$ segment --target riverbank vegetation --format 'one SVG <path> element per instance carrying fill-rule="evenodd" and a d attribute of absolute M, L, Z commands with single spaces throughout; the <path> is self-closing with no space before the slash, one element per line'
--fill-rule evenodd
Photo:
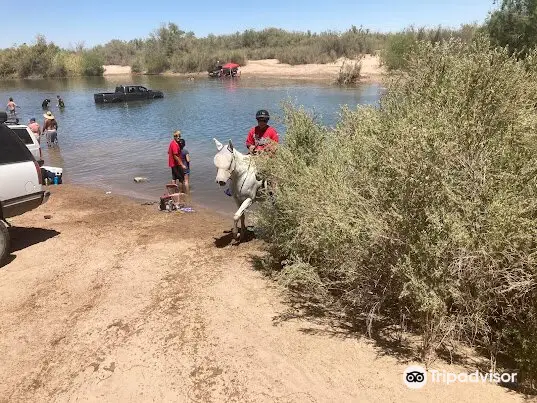
<path fill-rule="evenodd" d="M 278 279 L 296 293 L 303 305 L 318 312 L 334 312 L 343 322 L 374 333 L 391 325 L 421 337 L 423 359 L 432 358 L 436 352 L 454 352 L 453 347 L 460 340 L 485 350 L 495 364 L 497 357 L 519 371 L 519 380 L 537 382 L 537 229 L 537 162 L 535 152 L 537 121 L 537 52 L 532 51 L 524 61 L 519 61 L 504 48 L 494 48 L 485 36 L 469 41 L 450 39 L 440 43 L 418 42 L 407 59 L 408 68 L 404 78 L 392 79 L 379 107 L 360 106 L 356 109 L 344 109 L 336 129 L 325 128 L 305 110 L 285 105 L 286 138 L 270 166 L 265 167 L 276 187 L 274 200 L 269 200 L 258 211 L 258 224 L 271 247 L 266 266 Z"/>
<path fill-rule="evenodd" d="M 24 44 L 16 47 L 0 50 L 0 78 L 4 78 L 17 77 L 21 78 L 34 77 L 58 77 L 91 75 L 102 75 L 103 71 L 103 60 L 101 56 L 93 50 L 87 50 L 80 46 L 77 49 L 69 51 L 60 48 L 53 43 L 48 41 L 42 36 L 38 36 L 34 44 L 30 45 Z"/>
<path fill-rule="evenodd" d="M 131 66 L 133 72 L 155 74 L 170 71 L 182 73 L 207 71 L 220 61 L 229 61 L 245 64 L 248 59 L 275 59 L 291 65 L 333 62 L 339 58 L 359 59 L 362 54 L 379 54 L 388 70 L 398 70 L 407 68 L 407 57 L 419 42 L 441 43 L 454 37 L 468 43 L 478 34 L 489 35 L 492 46 L 509 46 L 510 52 L 522 57 L 537 44 L 537 19 L 535 11 L 537 0 L 504 0 L 499 8 L 495 11 L 481 24 L 466 24 L 457 29 L 439 27 L 432 29 L 410 27 L 400 32 L 390 33 L 381 33 L 354 26 L 344 32 L 290 32 L 275 28 L 268 28 L 260 31 L 250 30 L 227 35 L 211 35 L 198 39 L 193 32 L 186 32 L 173 22 L 163 25 L 151 33 L 144 39 L 135 39 L 128 41 L 114 40 L 87 50 L 82 44 L 73 49 L 63 49 L 39 35 L 32 45 L 25 44 L 0 50 L 0 78 L 13 77 L 55 77 L 103 74 L 103 65 L 118 65 Z"/>
<path fill-rule="evenodd" d="M 340 57 L 356 58 L 365 53 L 372 53 L 382 48 L 386 35 L 355 27 L 341 33 L 337 32 L 312 33 L 292 32 L 274 28 L 265 29 L 261 31 L 247 30 L 241 33 L 220 36 L 210 35 L 205 38 L 196 38 L 192 32 L 184 32 L 176 24 L 170 23 L 152 33 L 147 40 L 121 41 L 116 40 L 95 48 L 103 57 L 106 64 L 132 65 L 134 71 L 154 73 L 158 73 L 169 70 L 180 73 L 205 71 L 215 66 L 218 61 L 230 61 L 243 64 L 249 59 L 277 59 L 281 62 L 293 65 L 302 64 L 331 62 Z"/>
<path fill-rule="evenodd" d="M 386 81 L 387 90 L 377 107 L 344 108 L 335 130 L 323 126 L 305 110 L 285 104 L 286 137 L 270 165 L 262 167 L 276 185 L 274 198 L 257 211 L 257 223 L 270 248 L 262 266 L 292 291 L 296 300 L 307 312 L 326 315 L 375 336 L 391 328 L 402 334 L 408 331 L 420 337 L 422 359 L 426 361 L 440 355 L 454 358 L 461 342 L 475 347 L 490 359 L 490 369 L 495 371 L 499 366 L 517 371 L 519 386 L 537 390 L 537 230 L 537 165 L 536 161 L 537 97 L 537 0 L 505 0 L 481 27 L 467 26 L 456 32 L 411 30 L 389 36 L 383 57 L 390 70 L 399 72 Z"/>
<path fill-rule="evenodd" d="M 80 44 L 74 49 L 62 49 L 42 36 L 37 37 L 35 43 L 22 45 L 0 50 L 0 77 L 56 77 L 90 75 L 103 75 L 103 65 L 119 65 L 132 66 L 132 72 L 154 74 L 170 71 L 182 73 L 206 71 L 216 65 L 218 61 L 231 61 L 244 65 L 248 59 L 277 59 L 281 62 L 293 65 L 315 63 L 329 63 L 341 58 L 357 59 L 364 54 L 382 54 L 390 68 L 396 67 L 398 58 L 403 58 L 411 46 L 405 46 L 411 33 L 418 39 L 425 35 L 434 39 L 439 31 L 444 38 L 450 35 L 467 35 L 465 26 L 459 30 L 448 30 L 440 28 L 433 30 L 407 30 L 402 33 L 390 34 L 378 33 L 354 26 L 343 32 L 288 32 L 282 29 L 270 28 L 259 31 L 249 30 L 239 33 L 218 36 L 210 35 L 204 38 L 196 38 L 193 32 L 185 32 L 172 22 L 152 32 L 148 38 L 126 41 L 114 40 L 87 50 Z"/>

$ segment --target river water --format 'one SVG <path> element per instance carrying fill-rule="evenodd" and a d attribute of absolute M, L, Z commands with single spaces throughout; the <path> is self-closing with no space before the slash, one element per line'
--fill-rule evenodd
<path fill-rule="evenodd" d="M 191 189 L 193 202 L 219 212 L 228 213 L 235 208 L 233 201 L 214 183 L 215 173 L 213 158 L 216 151 L 212 137 L 224 142 L 231 139 L 239 150 L 245 152 L 245 140 L 247 132 L 255 123 L 255 114 L 258 109 L 268 109 L 271 114 L 271 123 L 283 137 L 285 129 L 281 122 L 281 101 L 289 100 L 314 112 L 325 125 L 332 126 L 336 123 L 341 105 L 353 108 L 360 104 L 375 104 L 380 97 L 381 87 L 377 84 L 366 84 L 350 88 L 342 88 L 325 84 L 277 79 L 240 78 L 236 79 L 220 79 L 198 78 L 194 80 L 166 76 L 112 77 L 0 81 L 0 101 L 6 103 L 11 96 L 21 108 L 18 113 L 22 124 L 35 116 L 41 125 L 43 120 L 42 101 L 46 98 L 51 99 L 51 110 L 58 120 L 60 148 L 48 150 L 44 141 L 43 154 L 46 165 L 63 167 L 65 182 L 94 186 L 116 194 L 122 194 L 148 200 L 157 200 L 165 191 L 165 185 L 172 179 L 167 163 L 167 149 L 173 130 L 180 129 L 191 157 Z M 98 105 L 94 103 L 93 94 L 97 92 L 110 92 L 119 84 L 137 84 L 165 92 L 163 99 L 117 104 Z M 59 93 L 67 104 L 64 110 L 58 110 L 54 102 Z M 149 182 L 135 183 L 133 179 L 137 176 L 147 177 Z"/>

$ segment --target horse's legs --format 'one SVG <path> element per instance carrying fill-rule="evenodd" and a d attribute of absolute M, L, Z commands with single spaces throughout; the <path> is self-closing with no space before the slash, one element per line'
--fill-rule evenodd
<path fill-rule="evenodd" d="M 237 239 L 237 234 L 238 230 L 237 227 L 238 220 L 241 219 L 241 228 L 244 228 L 244 213 L 245 211 L 252 203 L 253 202 L 251 198 L 247 198 L 247 199 L 243 201 L 243 202 L 237 211 L 234 216 L 234 220 L 233 235 L 234 239 Z M 244 230 L 241 233 L 241 237 L 243 236 Z"/>
<path fill-rule="evenodd" d="M 241 228 L 240 237 L 241 241 L 243 240 L 246 233 L 245 216 L 245 214 L 243 213 L 240 218 L 241 220 Z"/>
<path fill-rule="evenodd" d="M 238 238 L 237 234 L 238 236 L 237 220 L 234 220 L 232 232 L 232 235 L 233 241 L 236 241 Z"/>

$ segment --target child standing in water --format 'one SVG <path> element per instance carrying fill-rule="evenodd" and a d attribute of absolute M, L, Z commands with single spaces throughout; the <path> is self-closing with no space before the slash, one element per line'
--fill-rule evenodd
<path fill-rule="evenodd" d="M 181 159 L 186 168 L 184 171 L 184 191 L 185 193 L 189 193 L 189 183 L 190 165 L 190 161 L 191 161 L 189 153 L 185 146 L 186 143 L 184 139 L 181 138 L 179 141 L 181 148 Z"/>

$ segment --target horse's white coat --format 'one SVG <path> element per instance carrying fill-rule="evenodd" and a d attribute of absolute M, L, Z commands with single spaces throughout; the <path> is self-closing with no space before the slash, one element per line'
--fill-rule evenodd
<path fill-rule="evenodd" d="M 236 202 L 238 207 L 237 211 L 234 215 L 233 236 L 236 241 L 237 238 L 238 228 L 238 220 L 241 219 L 241 231 L 240 235 L 242 239 L 246 231 L 244 212 L 256 199 L 258 191 L 262 186 L 262 181 L 256 178 L 256 170 L 253 159 L 249 155 L 245 155 L 236 150 L 229 139 L 229 145 L 225 146 L 216 139 L 213 139 L 216 145 L 218 151 L 214 158 L 214 163 L 217 168 L 216 182 L 223 186 L 230 178 L 232 195 Z"/>

